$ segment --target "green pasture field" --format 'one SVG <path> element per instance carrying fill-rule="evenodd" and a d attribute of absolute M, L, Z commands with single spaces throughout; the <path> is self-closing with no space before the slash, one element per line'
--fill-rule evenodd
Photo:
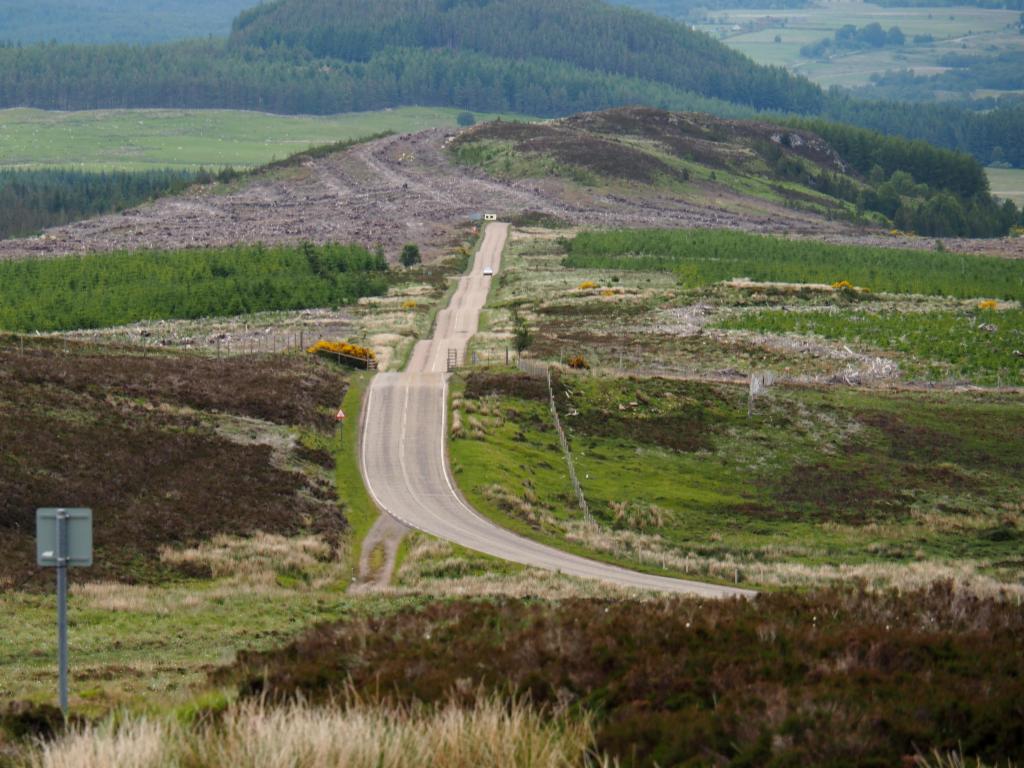
<path fill-rule="evenodd" d="M 388 131 L 403 133 L 435 127 L 455 127 L 459 109 L 407 107 L 372 112 L 344 114 L 326 117 L 274 115 L 254 112 L 225 110 L 137 110 L 54 112 L 31 109 L 0 110 L 0 167 L 71 167 L 89 170 L 139 170 L 157 168 L 249 168 L 280 159 L 312 146 L 347 140 Z M 496 115 L 478 114 L 478 121 L 493 119 Z"/>
<path fill-rule="evenodd" d="M 1019 20 L 1019 12 L 968 7 L 885 8 L 855 0 L 844 0 L 800 9 L 742 9 L 712 12 L 713 22 L 698 25 L 702 29 L 722 38 L 725 43 L 761 63 L 784 66 L 802 74 L 823 85 L 857 86 L 869 83 L 870 74 L 911 67 L 923 75 L 934 70 L 940 56 L 948 52 L 995 53 L 988 48 L 994 45 L 999 51 L 1024 46 L 1024 38 L 1006 28 Z M 899 26 L 908 38 L 904 47 L 849 53 L 824 63 L 801 57 L 799 48 L 829 36 L 847 23 L 860 27 L 877 21 L 884 27 Z M 780 21 L 755 32 L 735 33 L 731 27 L 767 17 Z M 912 43 L 913 35 L 930 34 L 935 38 L 934 44 L 920 45 Z M 781 43 L 773 42 L 776 35 L 781 37 Z"/>
<path fill-rule="evenodd" d="M 920 570 L 957 573 L 977 586 L 1020 577 L 1019 534 L 1010 519 L 1019 519 L 1024 422 L 1019 397 L 895 394 L 847 389 L 775 388 L 759 401 L 748 418 L 746 387 L 656 378 L 622 378 L 564 374 L 556 381 L 556 395 L 583 488 L 597 525 L 588 530 L 575 504 L 544 393 L 521 376 L 492 369 L 471 373 L 453 402 L 464 431 L 451 444 L 453 467 L 460 486 L 475 506 L 520 533 L 576 551 L 649 569 L 770 587 L 821 584 L 839 579 L 844 567 L 848 577 L 906 587 Z"/>
<path fill-rule="evenodd" d="M 1024 169 L 994 168 L 986 168 L 992 193 L 996 196 L 1005 199 L 1013 200 L 1019 207 L 1024 205 Z"/>

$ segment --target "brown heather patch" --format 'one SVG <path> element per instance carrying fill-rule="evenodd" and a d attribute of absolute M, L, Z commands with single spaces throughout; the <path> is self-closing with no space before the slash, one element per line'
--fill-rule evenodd
<path fill-rule="evenodd" d="M 465 397 L 475 399 L 496 395 L 517 397 L 526 400 L 548 400 L 547 384 L 544 379 L 528 376 L 523 374 L 492 373 L 485 371 L 471 372 L 466 380 Z"/>
<path fill-rule="evenodd" d="M 571 600 L 557 604 L 515 601 L 437 603 L 420 610 L 323 626 L 278 652 L 243 654 L 236 666 L 218 673 L 216 681 L 236 684 L 243 695 L 284 702 L 299 694 L 314 703 L 355 694 L 397 702 L 444 702 L 453 692 L 468 704 L 484 691 L 527 694 L 535 704 L 565 705 L 596 714 L 597 745 L 629 765 L 830 765 L 893 766 L 919 751 L 957 749 L 993 762 L 1021 756 L 1024 743 L 1024 615 L 1014 603 L 976 598 L 940 583 L 928 591 L 870 596 L 854 590 L 764 595 L 753 601 L 658 600 L 654 601 Z"/>
<path fill-rule="evenodd" d="M 152 403 L 221 411 L 287 425 L 330 426 L 332 416 L 322 410 L 340 402 L 344 395 L 345 377 L 329 365 L 315 365 L 303 356 L 230 357 L 221 359 L 196 355 L 138 354 L 138 350 L 122 352 L 114 348 L 106 350 L 70 343 L 64 355 L 64 343 L 59 340 L 30 341 L 22 354 L 18 340 L 0 337 L 0 388 L 34 384 L 98 398 L 107 395 L 146 399 Z"/>
<path fill-rule="evenodd" d="M 321 423 L 320 410 L 334 408 L 344 394 L 345 380 L 325 366 L 311 366 L 274 358 L 218 360 L 188 357 L 82 353 L 73 346 L 67 356 L 55 345 L 32 343 L 22 355 L 20 348 L 0 347 L 0 551 L 4 551 L 0 575 L 14 583 L 41 584 L 43 575 L 34 565 L 35 508 L 54 505 L 87 506 L 94 508 L 95 566 L 88 571 L 89 579 L 152 583 L 177 575 L 206 575 L 206 569 L 183 562 L 175 567 L 159 559 L 161 547 L 189 547 L 223 532 L 238 535 L 319 533 L 333 542 L 346 525 L 330 484 L 281 466 L 276 446 L 256 440 L 234 441 L 216 432 L 224 411 L 286 423 Z"/>

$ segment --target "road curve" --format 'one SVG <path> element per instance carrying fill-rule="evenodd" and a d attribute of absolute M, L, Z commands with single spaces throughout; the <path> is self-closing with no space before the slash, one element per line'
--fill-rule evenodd
<path fill-rule="evenodd" d="M 508 232 L 508 224 L 490 224 L 470 274 L 462 278 L 449 306 L 439 312 L 434 338 L 417 343 L 406 372 L 377 374 L 369 388 L 364 415 L 361 447 L 361 464 L 366 486 L 380 508 L 409 526 L 477 551 L 526 565 L 612 583 L 622 587 L 715 597 L 752 596 L 753 592 L 728 587 L 645 574 L 572 555 L 522 537 L 492 523 L 471 508 L 457 491 L 449 467 L 447 453 L 447 359 L 452 349 L 462 361 L 469 339 L 477 330 L 479 314 L 486 301 L 491 278 L 483 276 L 485 266 L 497 273 Z"/>

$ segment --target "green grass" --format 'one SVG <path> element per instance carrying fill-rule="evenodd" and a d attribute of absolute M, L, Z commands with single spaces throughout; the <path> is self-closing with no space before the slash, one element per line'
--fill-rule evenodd
<path fill-rule="evenodd" d="M 72 707 L 77 714 L 98 715 L 127 705 L 142 709 L 161 708 L 188 701 L 197 689 L 208 685 L 207 675 L 212 668 L 233 662 L 239 651 L 266 650 L 280 646 L 317 623 L 401 609 L 422 601 L 418 598 L 382 599 L 371 597 L 347 598 L 336 589 L 298 587 L 256 591 L 227 581 L 192 581 L 159 588 L 137 605 L 111 609 L 77 593 L 74 584 L 88 576 L 85 571 L 74 572 L 69 609 L 69 645 Z M 55 600 L 51 594 L 4 593 L 0 598 L 0 626 L 4 639 L 0 647 L 0 700 L 54 701 L 56 693 L 56 665 Z"/>
<path fill-rule="evenodd" d="M 864 578 L 894 581 L 901 576 L 884 572 L 889 567 L 977 568 L 977 572 L 1013 579 L 1021 572 L 1017 559 L 1021 458 L 1024 454 L 1024 418 L 1019 399 L 885 394 L 847 390 L 828 391 L 776 389 L 757 404 L 753 418 L 747 418 L 745 388 L 655 379 L 611 379 L 582 376 L 565 378 L 557 388 L 568 393 L 560 406 L 584 491 L 603 533 L 583 543 L 564 464 L 544 401 L 508 393 L 484 399 L 477 432 L 451 442 L 457 482 L 475 506 L 520 532 L 576 552 L 589 551 L 624 562 L 705 578 L 724 579 L 738 571 L 741 579 L 764 585 L 819 583 L 832 578 L 839 564 L 863 569 Z"/>
<path fill-rule="evenodd" d="M 562 452 L 546 405 L 531 401 L 528 406 L 517 401 L 516 423 L 509 422 L 496 431 L 488 429 L 485 439 L 454 439 L 449 444 L 452 471 L 460 490 L 473 507 L 500 525 L 522 535 L 575 554 L 648 572 L 682 574 L 653 564 L 641 563 L 614 554 L 595 551 L 575 542 L 567 541 L 559 525 L 544 524 L 492 495 L 490 490 L 503 489 L 512 496 L 541 494 L 538 498 L 562 522 L 582 519 L 567 472 Z M 465 381 L 455 379 L 450 390 L 452 397 L 462 396 Z"/>
<path fill-rule="evenodd" d="M 127 110 L 71 112 L 52 112 L 30 109 L 0 110 L 0 167 L 72 167 L 90 170 L 137 170 L 157 168 L 252 168 L 315 146 L 386 132 L 412 132 L 434 127 L 455 127 L 459 109 L 405 107 L 387 110 L 322 117 L 273 115 L 253 112 L 224 110 Z M 478 121 L 493 119 L 496 115 L 478 114 Z"/>
<path fill-rule="evenodd" d="M 904 365 L 908 374 L 936 380 L 955 378 L 986 385 L 1024 385 L 1024 310 L 981 310 L 969 311 L 909 312 L 868 312 L 852 310 L 800 312 L 769 310 L 745 314 L 722 321 L 718 327 L 781 334 L 816 335 L 865 345 L 884 350 L 894 350 L 909 356 Z"/>
<path fill-rule="evenodd" d="M 993 195 L 1014 201 L 1019 207 L 1024 206 L 1024 169 L 991 168 L 986 169 Z"/>
<path fill-rule="evenodd" d="M 239 246 L 219 249 L 103 254 L 0 263 L 0 328 L 18 331 L 45 331 L 103 327 L 153 319 L 190 319 L 207 316 L 229 316 L 259 311 L 338 306 L 354 302 L 359 297 L 385 294 L 387 262 L 358 246 L 305 246 Z"/>
<path fill-rule="evenodd" d="M 568 243 L 569 254 L 564 263 L 569 267 L 675 272 L 683 286 L 695 287 L 740 277 L 763 281 L 830 284 L 844 280 L 873 291 L 949 296 L 963 298 L 990 297 L 1015 300 L 1024 299 L 1024 261 L 947 253 L 836 245 L 782 239 L 723 230 L 624 230 L 582 233 Z"/>
<path fill-rule="evenodd" d="M 365 374 L 354 374 L 342 405 L 346 419 L 339 428 L 341 436 L 339 449 L 336 455 L 336 483 L 346 518 L 351 528 L 348 541 L 348 552 L 349 564 L 354 577 L 358 572 L 362 543 L 379 516 L 379 511 L 366 490 L 362 476 L 360 458 L 360 442 L 359 438 L 363 398 L 373 376 Z"/>

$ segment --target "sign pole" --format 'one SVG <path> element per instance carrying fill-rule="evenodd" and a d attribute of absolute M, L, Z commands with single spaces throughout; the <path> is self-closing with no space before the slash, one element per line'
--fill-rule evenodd
<path fill-rule="evenodd" d="M 66 720 L 69 710 L 68 681 L 68 644 L 67 629 L 68 571 L 68 515 L 65 509 L 59 509 L 56 516 L 57 534 L 57 549 L 58 553 L 57 566 L 58 635 L 59 697 L 59 705 Z"/>
<path fill-rule="evenodd" d="M 60 708 L 66 720 L 69 713 L 68 656 L 68 568 L 73 567 L 89 567 L 93 563 L 92 510 L 87 508 L 59 508 L 51 507 L 36 509 L 37 563 L 40 567 L 56 567 L 57 575 L 58 680 L 58 691 Z"/>

